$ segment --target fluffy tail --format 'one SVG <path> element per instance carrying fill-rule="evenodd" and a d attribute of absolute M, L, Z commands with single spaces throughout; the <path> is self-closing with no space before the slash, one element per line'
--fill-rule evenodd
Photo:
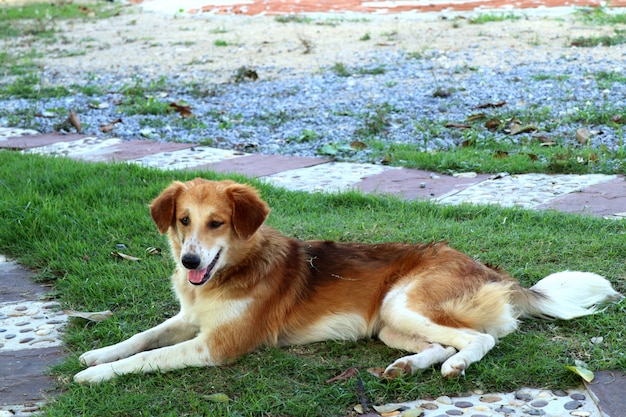
<path fill-rule="evenodd" d="M 564 271 L 549 275 L 530 288 L 517 291 L 514 296 L 515 308 L 522 314 L 520 316 L 562 319 L 567 320 L 586 315 L 594 314 L 597 310 L 597 305 L 603 302 L 620 300 L 623 296 L 612 288 L 608 280 L 598 274 L 574 271 Z"/>

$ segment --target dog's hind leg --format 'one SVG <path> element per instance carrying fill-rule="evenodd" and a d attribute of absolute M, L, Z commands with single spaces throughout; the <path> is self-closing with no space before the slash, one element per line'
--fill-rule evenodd
<path fill-rule="evenodd" d="M 412 352 L 417 352 L 416 354 L 405 356 L 396 360 L 385 369 L 383 376 L 387 378 L 395 378 L 400 374 L 410 374 L 420 369 L 426 369 L 435 364 L 444 362 L 458 351 L 451 346 L 445 347 L 437 343 L 428 343 L 425 339 L 411 337 L 397 332 L 388 326 L 384 326 L 377 336 L 388 346 Z"/>
<path fill-rule="evenodd" d="M 435 363 L 444 361 L 441 371 L 444 376 L 451 377 L 462 375 L 471 363 L 479 361 L 491 349 L 495 346 L 496 338 L 488 333 L 465 327 L 455 327 L 451 325 L 439 324 L 423 314 L 413 309 L 407 299 L 406 288 L 399 288 L 398 290 L 390 292 L 384 301 L 381 311 L 381 320 L 390 328 L 381 330 L 382 335 L 381 340 L 389 340 L 393 346 L 405 349 L 410 348 L 407 341 L 403 347 L 401 343 L 394 343 L 394 337 L 399 340 L 397 334 L 402 335 L 408 340 L 413 339 L 428 342 L 434 347 L 422 354 L 425 348 L 407 350 L 421 353 L 412 356 L 410 360 L 416 364 L 416 368 L 425 365 L 429 366 Z M 497 335 L 502 327 L 507 330 L 514 325 L 514 319 L 505 313 L 504 319 L 495 326 L 490 326 Z M 400 369 L 402 362 L 406 363 L 406 358 L 401 358 L 389 367 L 389 373 L 393 369 Z M 500 309 L 495 309 L 497 316 L 501 314 Z"/>

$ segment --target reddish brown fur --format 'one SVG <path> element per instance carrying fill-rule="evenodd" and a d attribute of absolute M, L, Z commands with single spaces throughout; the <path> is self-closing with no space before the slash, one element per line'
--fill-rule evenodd
<path fill-rule="evenodd" d="M 124 373 L 178 369 L 188 366 L 217 365 L 228 362 L 263 345 L 299 344 L 332 339 L 351 339 L 376 336 L 389 346 L 417 353 L 397 359 L 385 369 L 385 376 L 389 377 L 442 363 L 442 375 L 461 376 L 468 365 L 481 359 L 495 344 L 497 339 L 516 329 L 518 316 L 529 315 L 567 318 L 593 313 L 585 308 L 596 302 L 620 296 L 602 276 L 579 272 L 554 273 L 536 284 L 537 289 L 524 289 L 506 273 L 484 265 L 442 243 L 422 244 L 385 243 L 381 244 L 340 243 L 327 241 L 303 241 L 287 237 L 263 224 L 271 210 L 252 187 L 229 181 L 216 182 L 197 179 L 186 183 L 173 182 L 150 205 L 151 214 L 160 232 L 167 233 L 176 267 L 171 279 L 182 309 L 177 315 L 154 327 L 115 345 L 86 352 L 79 360 L 90 367 L 74 376 L 77 382 L 99 382 Z M 593 297 L 579 305 L 573 301 L 590 293 Z M 568 295 L 560 298 L 560 292 L 567 286 Z"/>
<path fill-rule="evenodd" d="M 438 324 L 460 328 L 481 328 L 471 318 L 455 316 L 441 307 L 445 301 L 474 292 L 485 282 L 511 280 L 508 276 L 487 267 L 442 243 L 430 244 L 409 244 L 393 243 L 375 244 L 341 243 L 325 241 L 301 241 L 287 237 L 268 227 L 260 227 L 270 210 L 251 187 L 230 182 L 214 183 L 196 179 L 188 184 L 175 183 L 163 192 L 151 205 L 151 213 L 160 231 L 169 230 L 174 258 L 180 260 L 180 237 L 174 216 L 188 200 L 200 205 L 212 207 L 225 218 L 229 218 L 233 232 L 228 239 L 235 255 L 209 282 L 198 288 L 184 283 L 178 286 L 179 295 L 191 303 L 202 302 L 203 294 L 216 293 L 227 299 L 242 299 L 251 297 L 254 301 L 249 310 L 236 325 L 223 324 L 209 340 L 211 352 L 224 360 L 241 355 L 264 344 L 274 345 L 288 342 L 312 324 L 312 320 L 334 314 L 347 313 L 362 316 L 369 324 L 376 321 L 383 299 L 397 281 L 409 280 L 415 284 L 409 295 L 413 309 Z M 380 326 L 374 325 L 374 335 Z"/>

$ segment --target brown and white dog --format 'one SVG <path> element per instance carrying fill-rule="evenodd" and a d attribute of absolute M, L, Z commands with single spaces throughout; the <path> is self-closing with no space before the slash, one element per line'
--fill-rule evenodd
<path fill-rule="evenodd" d="M 413 353 L 396 360 L 386 368 L 385 375 L 389 377 L 442 363 L 441 373 L 448 377 L 462 375 L 470 364 L 479 360 L 494 346 L 497 340 L 515 330 L 520 317 L 530 316 L 568 319 L 593 313 L 595 304 L 621 297 L 603 277 L 592 273 L 562 272 L 550 275 L 528 290 L 504 272 L 484 265 L 442 243 L 422 244 L 385 243 L 377 244 L 343 243 L 328 241 L 303 241 L 287 237 L 263 224 L 270 210 L 253 187 L 229 181 L 218 182 L 197 179 L 185 183 L 173 182 L 150 205 L 151 216 L 162 234 L 167 232 L 176 266 L 172 279 L 181 307 L 178 314 L 159 325 L 115 345 L 85 352 L 79 360 L 90 367 L 75 375 L 74 380 L 83 383 L 98 383 L 122 374 L 158 371 L 223 364 L 265 345 L 277 346 L 308 343 L 332 339 L 351 339 L 377 337 L 389 346 Z"/>

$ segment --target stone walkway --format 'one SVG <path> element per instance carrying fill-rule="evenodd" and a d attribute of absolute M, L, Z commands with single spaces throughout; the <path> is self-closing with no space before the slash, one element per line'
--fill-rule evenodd
<path fill-rule="evenodd" d="M 508 207 L 515 206 L 531 209 L 555 209 L 566 212 L 616 218 L 626 218 L 626 182 L 623 176 L 594 174 L 584 175 L 506 174 L 492 175 L 465 173 L 451 176 L 420 170 L 359 163 L 341 163 L 322 158 L 309 158 L 275 155 L 248 154 L 186 143 L 167 143 L 142 140 L 125 141 L 115 138 L 102 138 L 71 134 L 38 134 L 37 132 L 0 127 L 0 149 L 11 149 L 23 152 L 68 157 L 74 159 L 93 162 L 112 161 L 131 163 L 168 170 L 209 170 L 225 173 L 236 173 L 261 179 L 274 185 L 293 190 L 312 192 L 334 192 L 354 189 L 367 193 L 390 194 L 409 199 L 427 199 L 447 204 L 473 203 L 478 204 L 495 204 Z"/>
<path fill-rule="evenodd" d="M 65 157 L 86 161 L 111 161 L 132 163 L 167 170 L 210 170 L 226 173 L 237 173 L 261 179 L 277 186 L 308 192 L 332 192 L 354 189 L 367 193 L 391 194 L 410 199 L 429 199 L 445 204 L 473 203 L 520 207 L 534 209 L 553 209 L 620 220 L 626 219 L 626 179 L 617 175 L 487 175 L 471 173 L 450 176 L 424 171 L 369 164 L 339 163 L 325 159 L 239 153 L 185 143 L 164 143 L 139 140 L 128 141 L 112 138 L 106 139 L 81 135 L 40 134 L 32 131 L 0 127 L 0 148 L 21 152 Z M 47 289 L 31 282 L 29 273 L 16 264 L 0 256 L 0 408 L 0 417 L 31 415 L 48 396 L 54 394 L 52 381 L 46 376 L 47 368 L 64 357 L 59 335 L 67 318 L 57 305 L 44 297 Z M 472 412 L 474 416 L 528 415 L 614 417 L 626 410 L 626 375 L 619 372 L 598 372 L 593 383 L 568 392 L 525 388 L 513 393 L 486 394 L 476 393 L 470 397 L 456 398 L 441 397 L 435 401 L 416 401 L 406 405 L 423 407 L 425 416 L 462 415 Z"/>

